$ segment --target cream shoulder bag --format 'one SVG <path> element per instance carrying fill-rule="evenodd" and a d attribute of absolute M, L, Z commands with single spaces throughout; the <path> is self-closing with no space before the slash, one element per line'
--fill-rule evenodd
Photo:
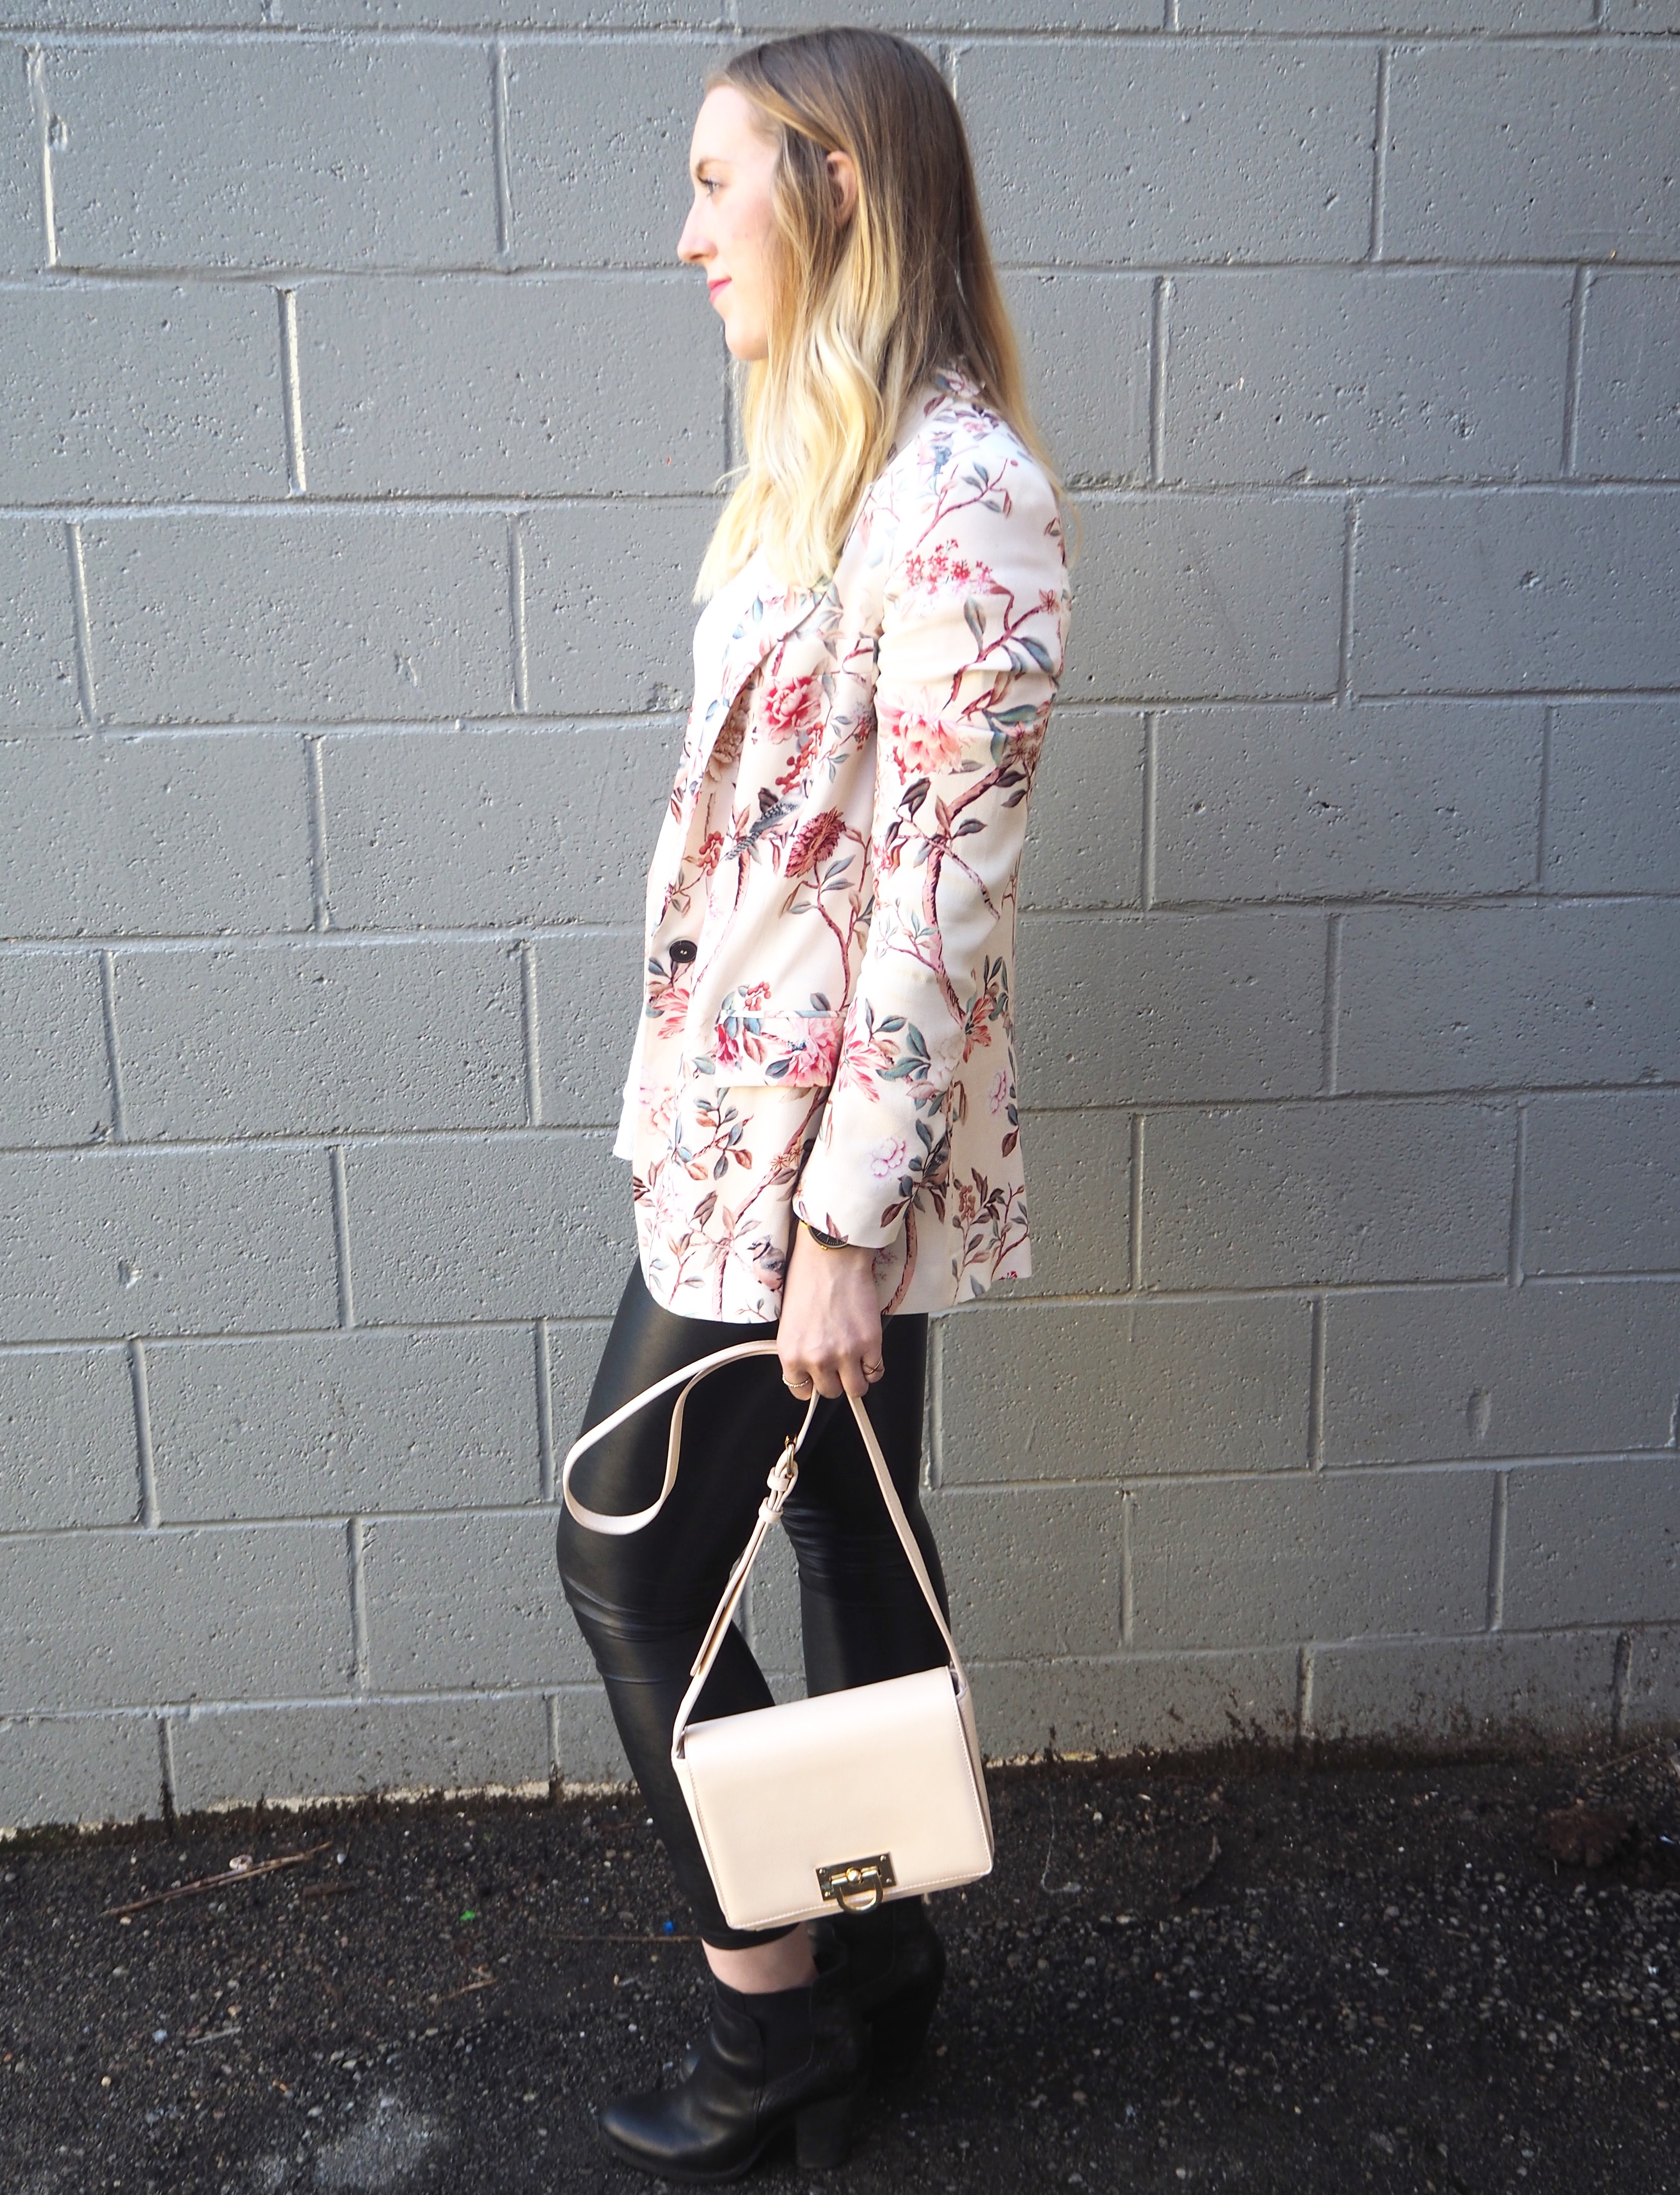
<path fill-rule="evenodd" d="M 759 1929 L 963 1884 L 990 1872 L 993 1839 L 969 1690 L 952 1637 L 866 1412 L 856 1398 L 850 1404 L 891 1520 L 946 1649 L 946 1665 L 877 1683 L 691 1725 L 690 1717 L 763 1543 L 797 1481 L 798 1453 L 820 1399 L 814 1393 L 797 1437 L 789 1437 L 771 1471 L 755 1525 L 703 1639 L 672 1732 L 672 1761 L 723 1912 L 732 1928 Z M 684 1404 L 696 1383 L 728 1362 L 777 1351 L 768 1339 L 730 1345 L 647 1387 L 575 1442 L 565 1460 L 561 1488 L 567 1510 L 583 1527 L 617 1535 L 638 1530 L 659 1513 L 677 1478 Z M 624 1517 L 589 1511 L 572 1495 L 573 1466 L 589 1448 L 661 1394 L 677 1386 L 662 1490 L 649 1507 Z"/>

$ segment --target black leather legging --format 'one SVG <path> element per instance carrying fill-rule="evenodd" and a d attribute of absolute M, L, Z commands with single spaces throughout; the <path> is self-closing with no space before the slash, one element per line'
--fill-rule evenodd
<path fill-rule="evenodd" d="M 741 1949 L 787 1932 L 733 1930 L 723 1918 L 670 1760 L 671 1731 L 699 1644 L 751 1529 L 771 1465 L 806 1409 L 784 1386 L 779 1360 L 769 1355 L 722 1367 L 695 1388 L 685 1409 L 681 1471 L 669 1502 L 650 1525 L 623 1537 L 592 1532 L 561 1513 L 556 1553 L 565 1593 L 603 1677 L 620 1738 L 705 1944 Z M 822 1401 L 801 1453 L 798 1482 L 782 1516 L 798 1560 L 807 1688 L 814 1695 L 939 1665 L 945 1650 L 890 1522 L 847 1402 Z M 700 1321 L 668 1312 L 650 1297 L 638 1266 L 632 1267 L 597 1372 L 584 1420 L 585 1430 L 667 1373 L 734 1342 L 774 1335 L 774 1327 Z M 870 1389 L 866 1406 L 942 1604 L 946 1594 L 937 1553 L 918 1496 L 926 1347 L 925 1316 L 894 1315 L 883 1325 L 884 1376 Z M 661 1485 L 675 1391 L 647 1407 L 578 1460 L 572 1487 L 585 1507 L 623 1514 L 648 1504 Z M 732 1625 L 696 1708 L 696 1720 L 769 1706 L 773 1697 L 743 1635 Z"/>

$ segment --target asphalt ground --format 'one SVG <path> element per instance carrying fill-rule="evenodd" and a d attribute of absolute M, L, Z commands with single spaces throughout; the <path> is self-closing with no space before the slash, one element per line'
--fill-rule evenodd
<path fill-rule="evenodd" d="M 851 2191 L 1237 2190 L 1243 2195 L 1663 2195 L 1680 2189 L 1680 1755 L 1662 1743 L 1619 1755 L 1394 1766 L 1040 1763 L 992 1772 L 998 1864 L 986 1883 L 936 1901 L 952 1966 L 923 2066 L 869 2099 L 852 2164 L 826 2184 Z M 8 2195 L 272 2195 L 307 2189 L 618 2192 L 650 2186 L 599 2150 L 592 2107 L 674 2064 L 705 2015 L 700 1963 L 657 1845 L 632 1795 L 214 1817 L 92 1838 L 25 1838 L 0 1847 L 0 2185 Z M 773 2156 L 749 2184 L 772 2192 L 801 2185 L 788 2155 Z"/>

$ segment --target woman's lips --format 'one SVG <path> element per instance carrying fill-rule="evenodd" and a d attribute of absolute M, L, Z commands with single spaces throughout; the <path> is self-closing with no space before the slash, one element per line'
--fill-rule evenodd
<path fill-rule="evenodd" d="M 709 297 L 715 299 L 723 288 L 728 285 L 729 278 L 724 277 L 707 283 Z"/>

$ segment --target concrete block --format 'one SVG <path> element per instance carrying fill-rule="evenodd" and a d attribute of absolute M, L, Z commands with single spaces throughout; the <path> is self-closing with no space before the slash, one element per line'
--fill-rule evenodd
<path fill-rule="evenodd" d="M 1680 892 L 1680 703 L 1628 698 L 1624 701 L 1562 703 L 1553 709 L 1545 832 L 1544 886 L 1559 893 Z"/>
<path fill-rule="evenodd" d="M 356 31 L 555 27 L 561 29 L 618 27 L 655 30 L 716 27 L 720 20 L 715 0 L 273 0 L 268 17 L 255 15 L 250 0 L 0 0 L 0 25 L 37 29 L 250 29 L 257 21 L 269 30 L 316 29 L 341 34 L 352 26 Z"/>
<path fill-rule="evenodd" d="M 725 470 L 723 355 L 718 325 L 699 280 L 684 274 L 631 279 L 582 275 L 509 279 L 504 275 L 302 284 L 296 301 L 308 480 L 311 492 L 334 496 L 447 493 L 538 495 L 708 493 Z M 710 348 L 715 354 L 711 374 L 695 369 Z"/>
<path fill-rule="evenodd" d="M 1021 925 L 1018 1051 L 1024 1104 L 1054 1107 L 1307 1095 L 1317 1091 L 1321 1074 L 1326 919 L 1315 910 L 1274 913 L 1037 915 Z"/>
<path fill-rule="evenodd" d="M 156 1721 L 143 1714 L 0 1720 L 0 1825 L 17 1829 L 71 1823 L 103 1823 L 158 1815 L 161 1811 L 161 1772 Z"/>
<path fill-rule="evenodd" d="M 469 1790 L 549 1781 L 546 1714 L 540 1698 L 494 1697 L 190 1711 L 172 1722 L 176 1812 L 301 1798 L 353 1797 L 399 1791 Z"/>
<path fill-rule="evenodd" d="M 9 1648 L 0 1675 L 0 1713 L 157 1705 L 199 1699 L 227 1701 L 337 1694 L 346 1690 L 352 1646 L 343 1528 L 289 1524 L 240 1530 L 104 1531 L 0 1542 L 0 1597 L 8 1610 Z"/>
<path fill-rule="evenodd" d="M 1154 701 L 1326 696 L 1337 683 L 1343 521 L 1339 502 L 1320 495 L 1165 496 L 1157 493 L 1084 503 L 1067 667 L 1062 689 L 1068 699 Z"/>
<path fill-rule="evenodd" d="M 1644 1460 L 1541 1466 L 1511 1472 L 1508 1495 L 1504 1607 L 1505 1627 L 1516 1630 L 1581 1624 L 1664 1623 L 1680 1620 L 1680 1507 L 1675 1498 L 1680 1465 L 1671 1453 Z"/>
<path fill-rule="evenodd" d="M 83 529 L 97 706 L 105 720 L 122 723 L 429 719 L 509 711 L 514 697 L 507 520 L 480 510 L 443 513 L 295 509 L 234 514 L 171 515 L 99 521 Z"/>
<path fill-rule="evenodd" d="M 1296 1715 L 1297 1656 L 1292 1649 L 1264 1651 L 965 1665 L 974 1687 L 981 1743 L 988 1760 L 1016 1760 L 1044 1751 L 1093 1751 L 1110 1757 L 1205 1751 L 1231 1745 L 1284 1747 L 1292 1741 Z"/>
<path fill-rule="evenodd" d="M 752 1572 L 745 1634 L 757 1662 L 770 1679 L 777 1700 L 805 1695 L 803 1634 L 797 1561 L 784 1533 L 773 1534 Z"/>
<path fill-rule="evenodd" d="M 953 1489 L 929 1494 L 924 1503 L 941 1550 L 951 1603 L 952 1628 L 963 1655 L 980 1662 L 1107 1653 L 1119 1647 L 1121 1589 L 1121 1496 L 1113 1486 L 1055 1486 L 992 1489 Z"/>
<path fill-rule="evenodd" d="M 544 1131 L 493 1138 L 402 1138 L 352 1147 L 347 1155 L 348 1195 L 357 1316 L 376 1324 L 611 1312 L 635 1252 L 628 1172 L 610 1156 L 607 1133 Z"/>
<path fill-rule="evenodd" d="M 1680 1624 L 1637 1630 L 1631 1639 L 1625 1699 L 1621 1725 L 1624 1742 L 1633 1743 L 1652 1737 L 1680 1735 Z"/>
<path fill-rule="evenodd" d="M 727 33 L 716 43 L 681 40 L 552 39 L 538 44 L 514 41 L 506 47 L 507 156 L 512 208 L 511 248 L 517 264 L 527 267 L 670 267 L 691 197 L 687 151 L 707 69 L 728 49 Z M 700 349 L 710 370 L 716 357 L 715 337 Z"/>
<path fill-rule="evenodd" d="M 1680 625 L 1668 614 L 1680 584 L 1680 488 L 1519 488 L 1449 494 L 1400 491 L 1374 494 L 1366 504 L 1358 535 L 1351 648 L 1352 684 L 1361 694 L 1648 688 L 1680 684 Z"/>
<path fill-rule="evenodd" d="M 565 1451 L 583 1428 L 584 1413 L 608 1329 L 607 1320 L 586 1318 L 550 1322 L 546 1331 L 549 1374 L 549 1421 L 552 1431 L 556 1489 Z"/>
<path fill-rule="evenodd" d="M 1021 906 L 1029 908 L 1136 907 L 1140 901 L 1143 793 L 1143 728 L 1141 712 L 1075 707 L 1056 709 L 1034 780 L 1021 882 Z"/>
<path fill-rule="evenodd" d="M 285 495 L 286 476 L 277 307 L 266 287 L 147 285 L 131 288 L 20 288 L 0 291 L 0 372 L 11 395 L 12 429 L 0 457 L 0 494 L 9 502 L 237 499 Z"/>
<path fill-rule="evenodd" d="M 164 1152 L 117 1149 L 24 1155 L 9 1161 L 11 1207 L 8 1228 L 0 1236 L 0 1299 L 6 1305 L 6 1339 L 23 1340 L 330 1326 L 336 1323 L 337 1300 L 329 1172 L 325 1152 L 303 1149 Z"/>
<path fill-rule="evenodd" d="M 664 711 L 686 704 L 692 692 L 693 585 L 720 505 L 708 500 L 611 501 L 543 509 L 526 520 L 525 589 L 528 706 L 534 711 L 572 715 Z"/>
<path fill-rule="evenodd" d="M 1163 469 L 1167 481 L 1217 484 L 1521 478 L 1557 474 L 1562 441 L 1573 276 L 1563 269 L 1462 272 L 1300 270 L 1179 275 L 1175 279 L 1169 308 Z"/>
<path fill-rule="evenodd" d="M 1531 1102 L 1525 1150 L 1522 1265 L 1527 1274 L 1680 1272 L 1680 1095 L 1652 1092 Z"/>
<path fill-rule="evenodd" d="M 1042 1296 L 1111 1293 L 1128 1286 L 1128 1248 L 1131 1187 L 1131 1116 L 1123 1110 L 1091 1109 L 1069 1113 L 1029 1113 L 1023 1117 L 1021 1135 L 1033 1269 L 1032 1280 L 1015 1284 L 1010 1293 Z"/>
<path fill-rule="evenodd" d="M 1061 30 L 1090 31 L 1095 12 L 1082 0 L 863 0 L 848 11 L 845 20 L 905 34 L 939 30 L 992 32 Z M 821 0 L 744 0 L 738 11 L 742 29 L 756 36 L 767 31 L 822 26 L 834 20 Z M 1147 0 L 1106 0 L 1099 14 L 1102 28 L 1119 30 L 1157 30 L 1160 16 Z"/>
<path fill-rule="evenodd" d="M 217 40 L 53 48 L 46 64 L 46 94 L 62 132 L 51 161 L 59 264 L 73 269 L 199 267 L 307 268 L 494 264 L 497 240 L 490 70 L 480 44 L 339 38 L 329 42 Z"/>
<path fill-rule="evenodd" d="M 519 1126 L 526 1121 L 521 977 L 517 950 L 501 942 L 360 943 L 325 939 L 260 947 L 219 947 L 124 953 L 116 960 L 115 994 L 127 1134 L 139 1139 Z"/>
<path fill-rule="evenodd" d="M 14 45 L 5 72 L 4 91 L 0 95 L 0 274 L 10 275 L 32 273 L 45 265 L 46 253 L 40 155 L 24 55 Z M 23 0 L 9 0 L 5 22 L 35 28 L 39 20 L 32 12 L 24 25 L 15 11 Z"/>
<path fill-rule="evenodd" d="M 1343 923 L 1337 1046 L 1337 1086 L 1355 1092 L 1631 1083 L 1680 1080 L 1680 992 L 1672 977 L 1680 962 L 1680 901 L 1535 904 L 1461 911 L 1421 909 L 1351 913 Z"/>
<path fill-rule="evenodd" d="M 1515 1132 L 1512 1109 L 1492 1103 L 1326 1102 L 1155 1114 L 1146 1123 L 1142 1190 L 1142 1282 L 1153 1289 L 1333 1285 L 1365 1282 L 1499 1277 L 1506 1270 Z"/>
<path fill-rule="evenodd" d="M 1404 1747 L 1508 1747 L 1526 1740 L 1553 1745 L 1606 1739 L 1609 1733 L 1614 1640 L 1603 1633 L 1560 1633 L 1549 1636 L 1495 1635 L 1462 1640 L 1387 1642 L 1315 1651 L 1310 1736 L 1326 1741 L 1378 1742 Z"/>
<path fill-rule="evenodd" d="M 1390 72 L 1383 230 L 1384 256 L 1391 259 L 1660 260 L 1675 257 L 1680 243 L 1680 206 L 1674 203 L 1671 159 L 1677 61 L 1662 49 L 1614 39 L 1600 41 L 1447 43 L 1395 49 Z"/>
<path fill-rule="evenodd" d="M 1680 476 L 1680 359 L 1677 359 L 1674 333 L 1680 322 L 1680 274 L 1607 269 L 1596 270 L 1584 319 L 1575 471 L 1579 475 L 1657 479 Z"/>
<path fill-rule="evenodd" d="M 632 1781 L 630 1767 L 611 1715 L 603 1688 L 599 1684 L 559 1690 L 551 1695 L 557 1728 L 557 1772 L 564 1786 L 586 1788 L 628 1786 Z"/>
<path fill-rule="evenodd" d="M 642 941 L 639 936 L 591 934 L 583 937 L 547 936 L 538 942 L 535 951 L 541 1078 L 541 1118 L 547 1126 L 577 1126 L 617 1124 L 623 1086 L 642 1001 Z"/>
<path fill-rule="evenodd" d="M 1323 1439 L 1326 1463 L 1397 1463 L 1465 1458 L 1516 1457 L 1667 1447 L 1680 1384 L 1680 1288 L 1669 1283 L 1550 1286 L 1533 1282 L 1520 1288 L 1432 1288 L 1330 1297 L 1325 1306 Z"/>
<path fill-rule="evenodd" d="M 1149 276 L 1015 270 L 1006 278 L 1004 291 L 1026 360 L 1033 412 L 1063 478 L 1070 483 L 1141 484 L 1148 480 L 1150 458 L 1149 378 L 1153 281 Z"/>
<path fill-rule="evenodd" d="M 1129 1480 L 1162 1473 L 1290 1470 L 1305 1465 L 1311 1344 L 1309 1305 L 1304 1299 L 1270 1296 L 1203 1302 L 1131 1300 L 1108 1305 L 1021 1305 L 978 1310 L 938 1322 L 940 1482 L 943 1484 L 1031 1480 Z"/>
<path fill-rule="evenodd" d="M 1454 1633 L 1480 1629 L 1485 1616 L 1492 1482 L 1486 1472 L 1277 1474 L 1264 1479 L 1158 1483 L 1136 1490 L 1131 1534 L 1135 1644 L 1141 1648 L 1244 1646 L 1395 1633 Z"/>
<path fill-rule="evenodd" d="M 716 0 L 359 0 L 355 10 L 357 24 L 408 30 L 419 26 L 476 30 L 490 26 L 522 31 L 533 28 L 575 29 L 716 30 L 721 20 Z M 303 26 L 337 31 L 343 24 L 344 0 L 287 0 L 287 18 Z"/>
<path fill-rule="evenodd" d="M 370 1684 L 375 1690 L 401 1691 L 540 1685 L 583 1682 L 593 1674 L 593 1663 L 564 1601 L 555 1559 L 555 1512 L 545 1509 L 523 1515 L 470 1513 L 373 1521 L 364 1531 L 364 1566 Z"/>
<path fill-rule="evenodd" d="M 353 1331 L 243 1340 L 155 1345 L 147 1351 L 153 1465 L 159 1509 L 166 1522 L 365 1514 L 370 1512 L 517 1504 L 538 1498 L 537 1357 L 531 1329 L 512 1326 L 413 1334 Z"/>
<path fill-rule="evenodd" d="M 138 1512 L 139 1488 L 132 1389 L 126 1352 L 119 1348 L 0 1351 L 0 1532 L 41 1531 L 132 1521 Z"/>
<path fill-rule="evenodd" d="M 71 728 L 81 723 L 68 550 L 64 526 L 49 519 L 14 518 L 0 522 L 0 597 L 8 604 L 8 614 L 0 628 L 0 730 Z"/>
<path fill-rule="evenodd" d="M 110 1132 L 111 1110 L 98 963 L 94 954 L 0 952 L 0 1145 L 72 1144 L 100 1139 Z"/>
<path fill-rule="evenodd" d="M 1340 33 L 1393 31 L 1440 34 L 1487 31 L 1534 33 L 1550 31 L 1585 31 L 1595 24 L 1592 0 L 1179 0 L 1177 22 L 1181 30 Z"/>
<path fill-rule="evenodd" d="M 90 934 L 108 936 L 301 930 L 311 919 L 311 887 L 304 754 L 296 736 L 287 734 L 129 739 L 106 735 L 0 741 L 0 933 L 12 938 Z"/>
<path fill-rule="evenodd" d="M 340 929 L 623 924 L 640 940 L 646 873 L 670 792 L 681 729 L 667 722 L 371 736 L 322 743 L 334 926 Z"/>
<path fill-rule="evenodd" d="M 0 0 L 0 26 L 26 30 L 79 31 L 90 29 L 216 28 L 249 29 L 253 20 L 247 0 Z"/>
<path fill-rule="evenodd" d="M 962 53 L 957 78 L 994 246 L 1005 262 L 1107 265 L 1201 262 L 1362 259 L 1368 245 L 1372 127 L 1377 68 L 1370 49 L 1344 44 L 1256 46 L 1153 38 L 978 45 Z"/>
<path fill-rule="evenodd" d="M 1533 877 L 1545 717 L 1539 704 L 1403 700 L 1353 707 L 1250 706 L 1164 712 L 1157 727 L 1154 865 L 1155 902 L 1498 892 L 1519 890 Z"/>

